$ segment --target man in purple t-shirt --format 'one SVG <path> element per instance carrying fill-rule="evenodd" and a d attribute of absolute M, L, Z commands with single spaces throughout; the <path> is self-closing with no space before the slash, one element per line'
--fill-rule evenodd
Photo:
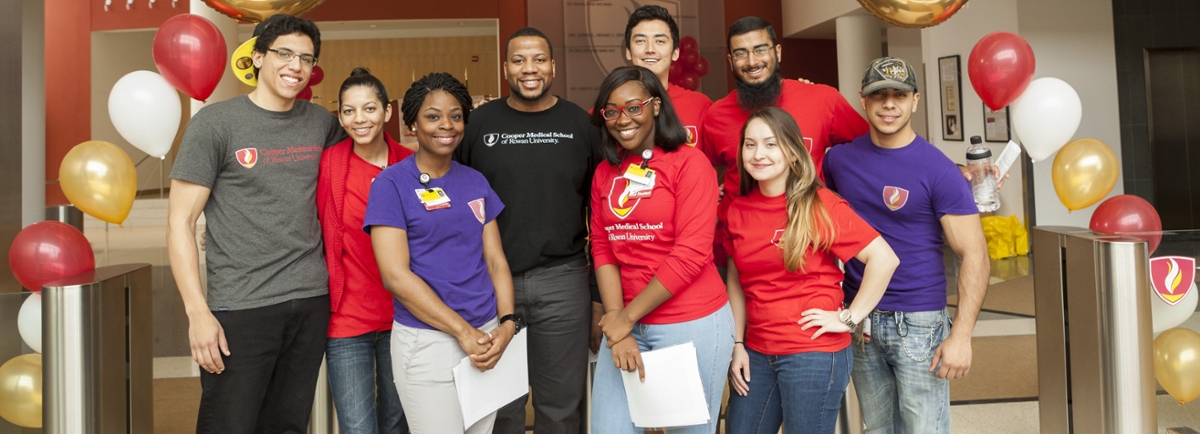
<path fill-rule="evenodd" d="M 882 234 L 901 261 L 880 303 L 870 315 L 871 333 L 865 342 L 855 342 L 852 376 L 868 433 L 949 433 L 949 380 L 965 377 L 971 366 L 971 334 L 988 285 L 990 266 L 980 220 L 968 182 L 950 159 L 912 130 L 910 119 L 920 100 L 914 70 L 902 59 L 886 57 L 874 60 L 865 72 L 860 98 L 871 132 L 843 146 L 831 147 L 824 160 L 826 186 L 842 195 L 863 218 Z M 952 322 L 946 311 L 946 281 L 942 255 L 942 243 L 948 244 L 962 262 L 957 281 L 959 304 Z M 853 300 L 862 281 L 864 265 L 855 259 L 846 264 L 845 288 L 848 303 Z"/>

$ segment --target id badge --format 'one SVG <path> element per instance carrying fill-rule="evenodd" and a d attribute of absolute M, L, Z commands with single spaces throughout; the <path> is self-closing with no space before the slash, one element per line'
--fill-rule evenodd
<path fill-rule="evenodd" d="M 646 178 L 644 183 L 631 180 L 626 189 L 627 191 L 627 197 L 630 199 L 641 199 L 650 198 L 656 182 L 656 175 L 653 170 L 648 170 L 648 177 Z"/>
<path fill-rule="evenodd" d="M 630 164 L 623 175 L 623 177 L 633 182 L 646 185 L 652 185 L 655 172 L 653 169 L 643 168 L 639 165 L 635 164 Z"/>
<path fill-rule="evenodd" d="M 415 190 L 418 197 L 428 211 L 450 207 L 450 199 L 441 187 L 436 187 L 431 189 L 427 189 L 423 188 Z"/>

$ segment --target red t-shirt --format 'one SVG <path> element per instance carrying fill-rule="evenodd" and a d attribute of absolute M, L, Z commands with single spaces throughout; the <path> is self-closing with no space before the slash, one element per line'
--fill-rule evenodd
<path fill-rule="evenodd" d="M 699 92 L 689 90 L 677 85 L 672 85 L 667 89 L 672 104 L 682 124 L 688 132 L 688 145 L 698 148 L 701 137 L 701 126 L 704 115 L 713 104 L 707 96 Z"/>
<path fill-rule="evenodd" d="M 833 145 L 849 142 L 856 138 L 869 132 L 869 125 L 836 89 L 826 85 L 808 84 L 795 80 L 784 80 L 778 106 L 792 115 L 800 128 L 806 146 L 813 158 L 818 179 L 823 180 L 823 162 L 825 151 Z M 705 114 L 702 124 L 700 147 L 714 166 L 725 166 L 724 187 L 724 196 L 718 211 L 718 222 L 716 253 L 718 261 L 725 256 L 721 238 L 729 201 L 738 194 L 740 178 L 736 159 L 743 127 L 750 114 L 743 111 L 737 101 L 737 91 L 733 90 L 730 94 L 714 103 Z"/>
<path fill-rule="evenodd" d="M 359 336 L 369 332 L 391 330 L 393 309 L 392 294 L 384 288 L 372 247 L 370 236 L 362 230 L 346 230 L 342 232 L 343 245 L 342 264 L 345 275 L 345 287 L 342 293 L 339 310 L 331 313 L 328 336 L 332 338 Z M 347 176 L 342 219 L 344 228 L 361 228 L 372 181 L 383 169 L 369 163 L 351 151 Z"/>
<path fill-rule="evenodd" d="M 819 328 L 802 329 L 798 322 L 806 309 L 815 308 L 835 311 L 843 305 L 843 292 L 840 285 L 844 277 L 836 260 L 848 261 L 880 235 L 852 210 L 847 202 L 828 189 L 820 188 L 817 194 L 833 222 L 835 237 L 829 251 L 819 252 L 811 249 L 806 253 L 804 269 L 788 272 L 783 262 L 782 236 L 788 222 L 786 195 L 767 197 L 756 189 L 748 196 L 735 198 L 727 213 L 729 236 L 725 246 L 732 254 L 745 297 L 747 326 L 744 340 L 747 347 L 767 355 L 784 355 L 805 352 L 836 352 L 848 347 L 851 341 L 850 333 L 826 333 L 814 340 L 810 338 Z"/>
<path fill-rule="evenodd" d="M 655 276 L 674 296 L 638 321 L 647 324 L 671 324 L 702 318 L 721 308 L 728 300 L 724 285 L 713 263 L 711 250 L 718 195 L 714 171 L 701 152 L 693 147 L 682 146 L 670 154 L 656 146 L 648 168 L 655 171 L 655 179 L 649 197 L 629 198 L 631 181 L 622 176 L 631 164 L 642 164 L 641 156 L 629 155 L 618 167 L 602 161 L 598 166 L 593 179 L 591 197 L 592 216 L 590 221 L 592 250 L 595 268 L 611 264 L 619 266 L 625 305 L 629 303 Z"/>

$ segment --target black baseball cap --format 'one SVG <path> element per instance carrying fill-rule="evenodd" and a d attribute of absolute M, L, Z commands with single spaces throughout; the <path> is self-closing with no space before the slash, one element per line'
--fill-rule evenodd
<path fill-rule="evenodd" d="M 882 57 L 871 62 L 864 74 L 861 91 L 864 96 L 882 89 L 895 89 L 910 92 L 918 92 L 918 87 L 915 72 L 911 66 L 903 59 L 891 57 Z"/>

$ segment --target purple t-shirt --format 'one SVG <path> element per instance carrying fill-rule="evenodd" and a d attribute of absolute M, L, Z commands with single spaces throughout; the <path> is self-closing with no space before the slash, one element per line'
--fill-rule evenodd
<path fill-rule="evenodd" d="M 882 235 L 901 261 L 877 309 L 913 312 L 939 310 L 946 306 L 946 281 L 942 250 L 944 235 L 940 220 L 943 215 L 969 215 L 978 213 L 969 185 L 956 165 L 938 149 L 918 135 L 908 146 L 897 149 L 887 149 L 873 145 L 869 133 L 843 145 L 831 147 L 825 155 L 824 173 L 827 186 L 845 198 L 856 212 Z M 846 266 L 846 279 L 843 285 L 848 300 L 852 300 L 861 284 L 865 264 L 853 258 Z"/>
<path fill-rule="evenodd" d="M 455 162 L 444 176 L 430 180 L 429 188 L 441 188 L 450 199 L 450 208 L 427 210 L 418 197 L 417 190 L 424 190 L 414 158 L 411 156 L 386 169 L 373 181 L 364 218 L 363 229 L 369 233 L 372 225 L 392 226 L 407 231 L 411 271 L 428 284 L 444 303 L 474 327 L 480 327 L 497 315 L 495 291 L 483 255 L 483 229 L 485 224 L 495 219 L 504 206 L 481 173 Z M 412 328 L 434 329 L 418 319 L 398 301 L 394 301 L 394 321 Z"/>

